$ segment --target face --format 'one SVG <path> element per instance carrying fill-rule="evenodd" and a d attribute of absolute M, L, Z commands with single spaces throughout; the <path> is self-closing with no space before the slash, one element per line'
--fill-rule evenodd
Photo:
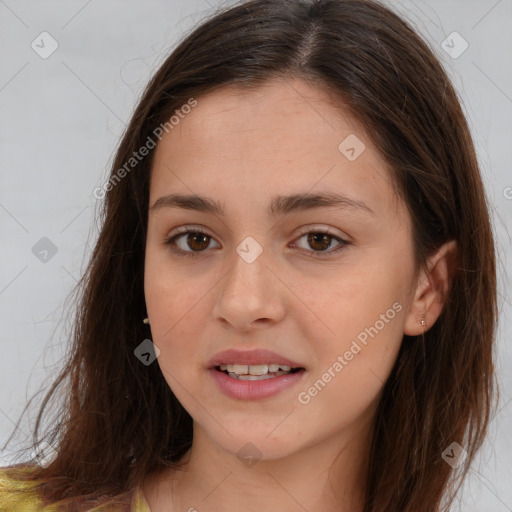
<path fill-rule="evenodd" d="M 389 170 L 358 121 L 334 106 L 327 93 L 301 80 L 275 81 L 251 92 L 230 88 L 197 98 L 197 106 L 164 136 L 155 151 L 151 179 L 145 266 L 145 296 L 153 341 L 160 351 L 157 361 L 168 384 L 194 421 L 194 435 L 200 431 L 219 448 L 236 454 L 248 441 L 257 447 L 263 458 L 277 458 L 334 438 L 368 421 L 397 356 L 404 331 L 405 315 L 413 293 L 414 265 L 410 217 L 392 190 Z M 207 197 L 204 202 L 170 199 L 175 194 Z M 227 363 L 241 365 L 222 371 Z M 263 373 L 267 375 L 248 377 L 246 373 Z M 288 374 L 285 366 L 299 369 Z"/>

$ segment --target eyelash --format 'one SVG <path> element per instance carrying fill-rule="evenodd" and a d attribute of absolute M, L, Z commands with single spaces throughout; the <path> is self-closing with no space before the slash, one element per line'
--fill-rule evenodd
<path fill-rule="evenodd" d="M 169 250 L 173 253 L 184 257 L 195 257 L 206 251 L 184 251 L 178 248 L 175 243 L 175 240 L 184 235 L 191 234 L 203 234 L 211 238 L 213 238 L 201 228 L 197 227 L 191 228 L 185 225 L 179 232 L 168 238 L 164 242 L 164 244 L 169 246 Z M 324 251 L 310 251 L 310 257 L 317 258 L 324 258 L 339 252 L 352 243 L 343 239 L 326 229 L 306 229 L 308 228 L 302 230 L 299 235 L 298 240 L 307 234 L 325 234 L 339 242 L 340 246 L 334 250 L 328 252 Z"/>

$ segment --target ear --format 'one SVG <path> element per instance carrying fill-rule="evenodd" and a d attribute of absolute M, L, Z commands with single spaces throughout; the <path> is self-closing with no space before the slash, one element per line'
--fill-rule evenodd
<path fill-rule="evenodd" d="M 454 239 L 442 245 L 433 256 L 429 259 L 427 264 L 428 272 L 421 270 L 417 286 L 404 325 L 404 334 L 411 336 L 419 335 L 425 332 L 434 324 L 441 313 L 450 291 L 453 276 L 457 262 L 457 245 Z M 424 319 L 425 325 L 420 322 Z"/>

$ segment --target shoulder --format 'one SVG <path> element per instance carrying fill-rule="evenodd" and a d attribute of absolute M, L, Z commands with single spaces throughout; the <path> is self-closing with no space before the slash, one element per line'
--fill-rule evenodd
<path fill-rule="evenodd" d="M 143 491 L 142 486 L 138 486 L 135 490 L 133 495 L 132 502 L 132 510 L 135 512 L 151 512 L 150 508 Z"/>
<path fill-rule="evenodd" d="M 59 512 L 59 505 L 51 505 L 44 507 L 38 495 L 36 488 L 38 481 L 25 481 L 13 475 L 11 467 L 0 467 L 0 512 Z M 151 512 L 141 487 L 139 485 L 132 494 L 131 507 L 132 512 Z M 109 506 L 99 507 L 91 510 L 98 511 L 112 512 L 118 510 L 118 508 Z M 30 472 L 32 466 L 26 466 L 22 468 L 13 468 L 24 472 Z"/>
<path fill-rule="evenodd" d="M 0 467 L 0 512 L 56 512 L 58 508 L 49 506 L 43 507 L 36 491 L 37 481 L 26 481 L 18 479 L 11 474 L 13 469 L 19 470 L 19 468 Z M 30 471 L 31 467 L 27 466 L 22 471 Z"/>

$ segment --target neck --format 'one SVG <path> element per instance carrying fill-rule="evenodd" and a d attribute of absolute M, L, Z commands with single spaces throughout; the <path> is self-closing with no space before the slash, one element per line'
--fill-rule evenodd
<path fill-rule="evenodd" d="M 241 461 L 237 455 L 225 450 L 213 441 L 198 425 L 194 424 L 194 435 L 192 447 L 182 459 L 182 471 L 172 471 L 159 480 L 157 493 L 164 504 L 174 503 L 172 510 L 195 510 L 203 512 L 225 510 L 261 511 L 270 508 L 286 512 L 293 512 L 313 510 L 320 512 L 360 512 L 363 508 L 364 487 L 367 470 L 370 424 L 366 423 L 363 427 L 329 438 L 282 458 L 270 460 Z"/>

